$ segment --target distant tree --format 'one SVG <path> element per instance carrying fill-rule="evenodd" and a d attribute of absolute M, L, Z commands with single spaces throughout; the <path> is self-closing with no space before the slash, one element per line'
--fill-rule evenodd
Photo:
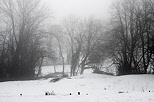
<path fill-rule="evenodd" d="M 78 64 L 80 51 L 81 51 L 81 44 L 79 44 L 80 41 L 78 40 L 77 42 L 77 36 L 81 30 L 78 28 L 82 26 L 79 26 L 80 22 L 80 19 L 76 17 L 72 16 L 68 16 L 70 17 L 65 18 L 62 25 L 63 27 L 63 32 L 66 36 L 68 42 L 71 50 L 71 70 L 70 75 L 73 76 L 75 75 L 76 68 Z"/>
<path fill-rule="evenodd" d="M 51 37 L 52 35 L 55 39 L 56 37 L 57 43 L 58 41 L 58 46 L 60 54 L 61 60 L 62 58 L 63 68 L 63 77 L 65 73 L 64 74 L 65 68 L 65 64 L 64 57 L 62 49 L 62 45 L 63 47 L 62 42 L 63 37 L 62 34 L 62 27 L 61 29 L 60 25 L 53 25 L 50 30 Z"/>
<path fill-rule="evenodd" d="M 67 36 L 68 34 L 68 38 L 70 45 L 70 47 L 72 52 L 71 69 L 71 75 L 75 76 L 80 69 L 80 74 L 83 74 L 84 68 L 86 65 L 90 64 L 89 59 L 90 56 L 94 50 L 96 45 L 97 45 L 99 38 L 102 35 L 103 31 L 103 26 L 101 21 L 96 19 L 92 17 L 90 17 L 87 19 L 82 19 L 75 17 L 70 17 L 66 19 L 65 18 L 64 25 L 64 32 Z"/>
<path fill-rule="evenodd" d="M 86 65 L 90 64 L 90 62 L 89 58 L 92 53 L 94 54 L 95 49 L 98 44 L 99 41 L 101 36 L 102 36 L 104 32 L 102 31 L 104 30 L 103 27 L 103 23 L 99 20 L 95 19 L 92 17 L 89 18 L 85 20 L 84 19 L 85 29 L 83 40 L 82 45 L 81 57 L 82 55 L 80 66 L 81 64 L 81 70 L 80 74 L 83 74 L 84 68 Z"/>

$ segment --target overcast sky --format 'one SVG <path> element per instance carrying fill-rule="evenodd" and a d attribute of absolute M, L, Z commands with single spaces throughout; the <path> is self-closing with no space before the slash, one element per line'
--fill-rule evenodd
<path fill-rule="evenodd" d="M 113 0 L 43 0 L 47 5 L 54 13 L 54 15 L 57 20 L 61 20 L 64 17 L 71 15 L 76 15 L 82 17 L 95 16 L 96 18 L 103 19 L 108 17 L 109 13 L 109 9 L 111 4 Z"/>

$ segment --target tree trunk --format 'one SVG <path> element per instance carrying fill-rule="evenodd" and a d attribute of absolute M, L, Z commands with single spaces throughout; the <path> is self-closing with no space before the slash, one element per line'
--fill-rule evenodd
<path fill-rule="evenodd" d="M 82 75 L 84 71 L 84 65 L 82 63 L 81 67 L 81 71 L 80 74 Z"/>
<path fill-rule="evenodd" d="M 56 65 L 54 63 L 54 74 L 56 71 Z"/>
<path fill-rule="evenodd" d="M 39 69 L 36 77 L 37 79 L 38 77 L 41 73 L 41 69 L 44 57 L 42 57 L 39 65 Z"/>
<path fill-rule="evenodd" d="M 63 77 L 65 73 L 64 71 L 65 69 L 64 57 L 62 56 L 63 68 Z"/>

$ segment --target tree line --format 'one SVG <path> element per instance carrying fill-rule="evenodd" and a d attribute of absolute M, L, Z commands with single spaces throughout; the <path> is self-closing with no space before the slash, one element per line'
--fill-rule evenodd
<path fill-rule="evenodd" d="M 96 64 L 100 64 L 108 58 L 112 59 L 112 61 L 116 68 L 118 75 L 131 74 L 152 73 L 154 69 L 154 4 L 154 0 L 120 0 L 116 1 L 112 4 L 111 13 L 111 17 L 109 21 L 105 22 L 94 17 L 85 18 L 81 18 L 73 16 L 66 17 L 60 24 L 56 24 L 46 25 L 47 21 L 49 21 L 50 15 L 45 8 L 41 4 L 39 0 L 1 0 L 0 3 L 0 79 L 7 80 L 7 79 L 12 80 L 34 78 L 38 77 L 41 72 L 41 68 L 44 58 L 52 59 L 54 66 L 59 56 L 62 62 L 63 66 L 63 74 L 64 76 L 65 64 L 65 58 L 64 56 L 67 52 L 67 60 L 71 67 L 70 75 L 73 76 L 79 74 L 77 73 L 83 74 L 84 69 L 92 67 Z M 40 67 L 37 74 L 36 72 L 36 66 Z M 58 48 L 58 54 L 56 53 Z"/>
<path fill-rule="evenodd" d="M 38 0 L 1 0 L 0 3 L 0 79 L 3 80 L 7 80 L 26 79 L 34 77 L 35 73 L 35 68 L 40 59 L 46 56 L 46 50 L 44 41 L 47 35 L 43 34 L 44 29 L 43 28 L 44 22 L 48 16 L 46 11 L 43 6 L 40 6 L 40 1 Z"/>
<path fill-rule="evenodd" d="M 154 15 L 154 1 L 152 0 L 121 0 L 117 1 L 112 4 L 111 13 L 111 18 L 106 25 L 105 23 L 100 21 L 93 18 L 89 18 L 88 20 L 83 20 L 81 24 L 80 22 L 79 28 L 75 28 L 75 24 L 78 22 L 75 19 L 73 23 L 70 19 L 65 22 L 66 28 L 66 32 L 70 37 L 71 50 L 72 48 L 73 50 L 73 45 L 76 39 L 77 46 L 75 51 L 72 50 L 72 58 L 71 63 L 72 73 L 74 73 L 75 68 L 80 68 L 81 75 L 86 65 L 99 64 L 103 62 L 106 58 L 108 58 L 112 59 L 113 63 L 116 67 L 117 73 L 118 75 L 133 74 L 142 74 L 153 73 L 154 71 Z M 75 39 L 73 34 L 76 30 L 76 34 Z M 71 28 L 69 24 L 73 24 L 71 26 Z"/>
<path fill-rule="evenodd" d="M 96 19 L 92 17 L 84 19 L 80 19 L 69 17 L 64 21 L 64 34 L 68 35 L 71 52 L 71 75 L 75 75 L 79 70 L 81 75 L 82 74 L 87 65 L 91 65 L 100 64 L 107 58 L 112 59 L 113 63 L 116 67 L 117 73 L 118 75 L 133 74 L 141 74 L 154 73 L 154 0 L 117 0 L 112 5 L 111 12 L 111 16 L 110 20 L 106 23 L 100 20 Z"/>
<path fill-rule="evenodd" d="M 113 35 L 114 43 L 117 45 L 114 49 L 114 53 L 113 60 L 117 67 L 119 72 L 119 74 L 123 74 L 142 73 L 151 73 L 154 64 L 153 61 L 154 61 L 153 57 L 154 45 L 153 41 L 154 37 L 154 1 L 152 0 L 123 0 L 121 1 L 117 1 L 117 2 L 113 4 L 113 18 L 111 22 L 112 22 L 111 35 Z"/>

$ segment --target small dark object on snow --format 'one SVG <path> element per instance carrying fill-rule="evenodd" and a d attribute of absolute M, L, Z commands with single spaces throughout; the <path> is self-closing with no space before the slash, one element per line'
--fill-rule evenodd
<path fill-rule="evenodd" d="M 88 96 L 88 93 L 87 94 Z"/>
<path fill-rule="evenodd" d="M 19 95 L 22 96 L 22 94 Z"/>
<path fill-rule="evenodd" d="M 106 88 L 103 89 L 106 90 Z"/>
<path fill-rule="evenodd" d="M 78 92 L 78 95 L 80 95 L 80 92 Z"/>
<path fill-rule="evenodd" d="M 149 91 L 150 93 L 150 90 Z"/>
<path fill-rule="evenodd" d="M 45 95 L 48 95 L 47 91 L 46 93 L 45 91 Z"/>
<path fill-rule="evenodd" d="M 68 95 L 73 95 L 71 93 Z"/>
<path fill-rule="evenodd" d="M 62 79 L 62 78 L 61 78 L 58 77 L 53 79 L 49 82 L 56 82 Z"/>
<path fill-rule="evenodd" d="M 50 94 L 49 92 L 45 92 L 46 97 L 47 95 L 51 95 Z"/>
<path fill-rule="evenodd" d="M 117 93 L 125 93 L 121 91 L 120 91 Z"/>

